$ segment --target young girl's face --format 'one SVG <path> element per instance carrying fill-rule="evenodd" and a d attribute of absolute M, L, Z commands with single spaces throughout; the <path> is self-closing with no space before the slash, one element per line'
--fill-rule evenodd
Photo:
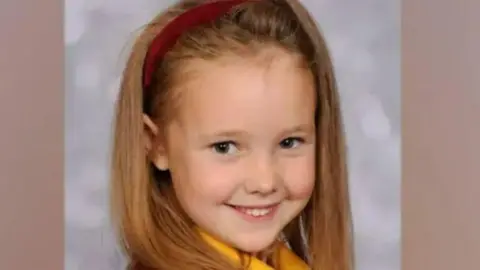
<path fill-rule="evenodd" d="M 159 155 L 157 161 L 168 164 L 176 194 L 185 211 L 200 228 L 230 245 L 247 252 L 259 252 L 272 244 L 284 228 L 305 206 L 310 198 L 315 180 L 315 89 L 312 75 L 300 65 L 299 58 L 281 51 L 272 52 L 268 61 L 250 60 L 235 58 L 212 61 L 193 61 L 189 66 L 196 72 L 181 85 L 181 99 L 180 108 L 172 124 L 167 127 L 166 155 Z"/>

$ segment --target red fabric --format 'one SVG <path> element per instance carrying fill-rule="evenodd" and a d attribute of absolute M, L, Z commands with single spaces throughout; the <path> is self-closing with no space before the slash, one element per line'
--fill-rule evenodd
<path fill-rule="evenodd" d="M 166 52 L 174 46 L 177 40 L 183 32 L 187 31 L 192 28 L 214 20 L 231 9 L 231 8 L 249 0 L 220 0 L 222 1 L 209 2 L 193 8 L 180 15 L 171 21 L 157 36 L 152 42 L 148 51 L 144 65 L 143 84 L 144 88 L 150 87 L 152 75 L 156 68 L 157 60 L 163 57 Z"/>

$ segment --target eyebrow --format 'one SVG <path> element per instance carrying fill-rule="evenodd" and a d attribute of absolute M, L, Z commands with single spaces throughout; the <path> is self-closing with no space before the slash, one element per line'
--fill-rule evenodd
<path fill-rule="evenodd" d="M 309 124 L 301 124 L 285 130 L 285 131 L 281 133 L 284 134 L 300 132 L 310 133 L 315 131 L 315 125 Z"/>
<path fill-rule="evenodd" d="M 242 137 L 247 137 L 248 135 L 248 133 L 244 131 L 238 130 L 223 130 L 225 131 L 221 131 L 210 134 L 208 133 L 199 135 L 202 140 L 208 140 L 212 138 L 223 138 Z"/>
<path fill-rule="evenodd" d="M 223 130 L 225 131 L 221 131 L 210 134 L 201 134 L 200 138 L 204 139 L 211 138 L 222 138 L 243 137 L 247 137 L 250 135 L 246 132 L 241 130 Z M 286 129 L 280 133 L 280 137 L 286 136 L 288 134 L 300 132 L 308 133 L 309 134 L 315 132 L 315 126 L 310 124 L 300 124 L 302 125 L 297 125 L 290 128 Z"/>

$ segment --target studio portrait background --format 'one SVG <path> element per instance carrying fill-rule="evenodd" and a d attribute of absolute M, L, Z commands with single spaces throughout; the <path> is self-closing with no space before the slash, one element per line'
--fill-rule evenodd
<path fill-rule="evenodd" d="M 317 20 L 331 49 L 341 95 L 346 128 L 349 159 L 350 185 L 355 234 L 356 262 L 357 270 L 400 270 L 400 101 L 400 0 L 302 0 Z M 137 30 L 157 13 L 174 1 L 159 0 L 65 0 L 65 46 L 66 106 L 65 134 L 66 148 L 65 213 L 65 228 L 66 270 L 122 270 L 123 259 L 109 227 L 108 204 L 108 180 L 113 106 L 119 86 L 120 78 L 126 55 Z"/>

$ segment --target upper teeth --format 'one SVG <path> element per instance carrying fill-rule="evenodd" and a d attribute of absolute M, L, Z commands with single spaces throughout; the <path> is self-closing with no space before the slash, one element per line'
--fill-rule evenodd
<path fill-rule="evenodd" d="M 271 212 L 271 209 L 246 209 L 244 212 L 249 215 L 254 216 L 262 216 L 266 215 Z"/>

